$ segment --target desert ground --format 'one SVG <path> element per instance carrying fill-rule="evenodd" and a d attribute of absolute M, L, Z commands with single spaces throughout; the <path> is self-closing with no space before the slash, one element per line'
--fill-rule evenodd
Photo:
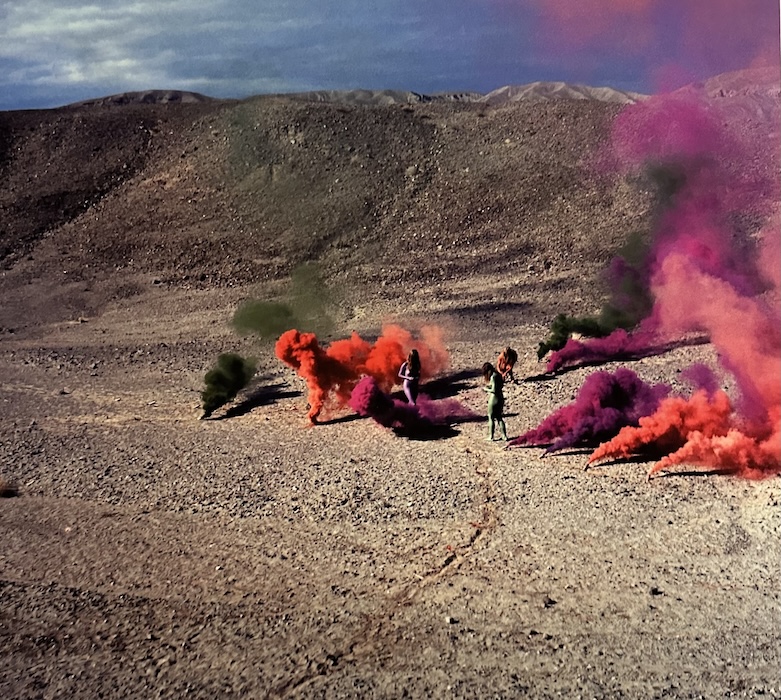
<path fill-rule="evenodd" d="M 653 196 L 638 183 L 594 179 L 584 162 L 621 106 L 604 100 L 524 100 L 501 104 L 450 101 L 361 105 L 276 98 L 238 102 L 114 104 L 0 115 L 3 213 L 0 330 L 0 552 L 0 695 L 5 698 L 253 697 L 262 698 L 711 698 L 780 696 L 781 484 L 776 476 L 755 482 L 725 475 L 679 475 L 647 480 L 648 461 L 611 463 L 584 470 L 588 449 L 541 457 L 542 450 L 486 441 L 485 396 L 477 370 L 508 344 L 518 349 L 517 382 L 505 386 L 508 433 L 516 437 L 571 400 L 594 366 L 546 376 L 535 352 L 554 313 L 594 313 L 604 295 L 600 272 L 628 230 L 648 228 Z M 442 328 L 450 366 L 422 390 L 459 400 L 480 415 L 430 439 L 409 439 L 342 408 L 317 425 L 308 423 L 306 383 L 274 356 L 274 338 L 237 334 L 230 319 L 246 298 L 284 299 L 292 268 L 316 260 L 328 285 L 330 325 L 323 344 L 355 332 L 372 339 L 391 321 L 417 332 L 426 324 Z M 200 421 L 204 375 L 224 351 L 257 358 L 256 377 L 232 402 Z M 680 370 L 695 361 L 718 366 L 714 347 L 703 342 L 598 369 L 629 366 L 646 381 L 681 386 Z M 762 132 L 762 114 L 741 107 L 748 128 Z"/>

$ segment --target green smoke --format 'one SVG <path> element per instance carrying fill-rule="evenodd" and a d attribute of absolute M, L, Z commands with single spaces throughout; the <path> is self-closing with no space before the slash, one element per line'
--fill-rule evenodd
<path fill-rule="evenodd" d="M 292 328 L 325 335 L 334 324 L 327 311 L 331 296 L 323 280 L 319 267 L 312 262 L 297 267 L 291 274 L 290 290 L 285 301 L 269 301 L 250 299 L 243 302 L 233 315 L 232 324 L 236 331 L 243 335 L 256 335 L 267 338 L 279 336 L 283 332 Z"/>
<path fill-rule="evenodd" d="M 611 298 L 603 307 L 598 316 L 573 317 L 562 314 L 557 315 L 551 324 L 549 337 L 538 345 L 537 355 L 540 360 L 549 352 L 561 349 L 574 332 L 592 338 L 605 337 L 618 328 L 630 330 L 649 314 L 653 305 L 653 298 L 650 292 L 646 272 L 649 248 L 646 237 L 639 232 L 633 232 L 611 262 L 605 274 L 611 289 Z"/>
<path fill-rule="evenodd" d="M 591 337 L 602 337 L 607 334 L 597 318 L 589 317 L 574 317 L 558 314 L 551 323 L 549 339 L 539 342 L 537 353 L 538 359 L 542 359 L 548 352 L 557 350 L 562 348 L 573 333 L 577 333 Z"/>
<path fill-rule="evenodd" d="M 539 360 L 549 352 L 561 349 L 574 332 L 589 337 L 605 337 L 617 329 L 631 330 L 652 311 L 654 300 L 650 290 L 649 271 L 653 257 L 652 248 L 653 242 L 649 233 L 634 231 L 629 234 L 625 243 L 612 260 L 604 275 L 610 290 L 610 298 L 597 317 L 570 317 L 560 313 L 552 322 L 548 339 L 539 343 L 537 354 Z M 646 163 L 641 180 L 637 184 L 644 188 L 649 187 L 653 189 L 655 196 L 653 219 L 658 220 L 674 205 L 678 196 L 687 186 L 687 169 L 683 164 L 672 161 Z M 652 230 L 656 229 L 652 222 Z"/>
<path fill-rule="evenodd" d="M 254 359 L 244 358 L 234 353 L 226 353 L 219 355 L 216 366 L 207 372 L 204 379 L 205 387 L 201 393 L 201 397 L 204 414 L 201 418 L 208 418 L 216 409 L 231 401 L 250 381 L 256 372 L 256 363 Z"/>
<path fill-rule="evenodd" d="M 251 299 L 242 302 L 234 314 L 232 321 L 233 327 L 242 335 L 249 335 L 256 334 L 262 337 L 276 336 L 287 330 L 296 326 L 296 317 L 291 307 L 283 303 Z"/>

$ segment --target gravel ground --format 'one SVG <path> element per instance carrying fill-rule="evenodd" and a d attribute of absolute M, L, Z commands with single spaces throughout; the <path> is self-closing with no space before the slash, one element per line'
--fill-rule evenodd
<path fill-rule="evenodd" d="M 17 483 L 19 496 L 0 500 L 3 661 L 0 690 L 8 698 L 191 697 L 748 697 L 781 695 L 779 656 L 779 480 L 748 482 L 725 477 L 669 477 L 646 482 L 647 463 L 623 463 L 583 471 L 586 453 L 575 451 L 542 459 L 538 449 L 504 449 L 501 443 L 486 443 L 483 420 L 456 424 L 450 437 L 425 441 L 405 439 L 347 411 L 326 425 L 308 426 L 304 383 L 274 358 L 269 346 L 256 346 L 209 319 L 230 316 L 217 294 L 184 292 L 148 300 L 144 325 L 130 324 L 139 303 L 122 303 L 98 318 L 40 328 L 33 338 L 7 336 L 0 340 L 1 477 Z M 255 383 L 211 420 L 201 421 L 198 395 L 207 359 L 227 349 L 259 352 Z M 579 369 L 549 379 L 506 386 L 509 435 L 519 434 L 571 399 L 590 369 Z M 447 321 L 453 396 L 482 414 L 484 395 L 472 371 L 503 345 L 455 316 Z M 713 362 L 711 347 L 699 344 L 630 364 L 647 381 L 677 382 L 677 369 L 693 361 Z M 521 349 L 517 375 L 523 378 L 540 373 L 534 352 L 539 326 L 505 326 L 505 336 Z"/>

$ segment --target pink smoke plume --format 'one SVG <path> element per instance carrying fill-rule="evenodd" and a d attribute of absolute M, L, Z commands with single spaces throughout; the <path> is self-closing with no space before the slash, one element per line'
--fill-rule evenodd
<path fill-rule="evenodd" d="M 670 387 L 662 384 L 648 385 L 630 369 L 620 368 L 613 373 L 602 371 L 589 375 L 572 403 L 562 407 L 543 420 L 539 426 L 510 441 L 509 446 L 534 445 L 547 445 L 546 453 L 581 445 L 592 445 L 613 437 L 623 427 L 637 425 L 641 417 L 651 414 L 656 410 L 660 402 L 670 392 Z"/>
<path fill-rule="evenodd" d="M 709 102 L 697 93 L 685 91 L 679 94 L 660 96 L 623 110 L 614 121 L 609 148 L 596 159 L 598 168 L 621 175 L 627 175 L 649 167 L 655 172 L 662 198 L 652 229 L 647 252 L 634 270 L 636 288 L 649 291 L 652 279 L 669 255 L 684 255 L 696 269 L 733 287 L 742 295 L 759 294 L 764 288 L 759 284 L 761 259 L 745 230 L 736 229 L 736 222 L 767 219 L 780 196 L 775 167 L 781 159 L 776 139 L 747 138 L 725 125 L 731 121 L 714 102 Z M 675 338 L 659 322 L 652 302 L 652 310 L 631 334 L 620 328 L 604 338 L 572 340 L 549 357 L 546 369 L 551 372 L 583 364 L 593 364 L 623 357 L 642 357 Z"/>
<path fill-rule="evenodd" d="M 765 0 L 577 0 L 493 0 L 511 21 L 529 21 L 529 8 L 536 9 L 540 20 L 537 30 L 540 56 L 555 47 L 560 61 L 562 55 L 578 62 L 586 71 L 611 49 L 633 65 L 637 73 L 646 73 L 656 81 L 658 89 L 667 90 L 721 73 L 758 65 L 777 64 L 779 48 L 779 4 Z"/>
<path fill-rule="evenodd" d="M 772 287 L 765 295 L 743 295 L 729 282 L 702 271 L 685 255 L 669 255 L 653 278 L 658 325 L 665 333 L 680 333 L 695 330 L 707 331 L 718 352 L 720 362 L 735 378 L 739 393 L 735 406 L 723 392 L 698 392 L 690 399 L 676 398 L 663 403 L 655 414 L 640 421 L 640 428 L 622 430 L 613 440 L 600 446 L 590 457 L 589 462 L 625 457 L 649 447 L 662 447 L 671 452 L 652 467 L 648 477 L 682 464 L 692 464 L 703 470 L 734 473 L 748 478 L 757 478 L 781 473 L 781 292 L 778 270 L 781 264 L 778 218 L 763 233 L 762 247 L 764 263 L 759 269 L 768 271 L 764 281 Z"/>
<path fill-rule="evenodd" d="M 474 419 L 478 417 L 476 413 L 455 399 L 432 400 L 423 394 L 419 395 L 417 404 L 412 405 L 392 397 L 382 391 L 374 377 L 365 376 L 355 385 L 348 405 L 361 416 L 370 417 L 382 426 L 406 431 L 423 432 L 437 426 L 447 426 L 455 422 Z"/>
<path fill-rule="evenodd" d="M 626 280 L 632 288 L 650 291 L 651 310 L 633 334 L 620 331 L 599 340 L 572 341 L 549 359 L 548 370 L 630 356 L 640 356 L 687 333 L 706 333 L 716 348 L 723 368 L 734 375 L 739 393 L 734 403 L 713 384 L 689 398 L 666 398 L 655 413 L 640 420 L 638 427 L 627 427 L 593 453 L 591 461 L 629 456 L 649 449 L 668 454 L 652 468 L 651 475 L 687 462 L 705 470 L 726 471 L 753 478 L 781 472 L 779 429 L 781 382 L 781 343 L 779 339 L 779 220 L 758 235 L 758 228 L 779 202 L 780 120 L 777 97 L 769 102 L 730 99 L 728 93 L 740 95 L 747 88 L 733 76 L 729 87 L 714 98 L 694 87 L 655 97 L 624 109 L 615 120 L 609 147 L 598 159 L 607 172 L 622 175 L 645 170 L 655 175 L 661 196 L 646 256 Z M 779 4 L 756 0 L 583 0 L 535 0 L 550 29 L 577 51 L 609 39 L 659 76 L 678 76 L 679 84 L 721 73 L 764 64 L 774 86 L 779 85 Z M 766 258 L 773 257 L 773 271 Z"/>
<path fill-rule="evenodd" d="M 719 381 L 713 369 L 703 363 L 695 363 L 681 371 L 681 378 L 686 380 L 696 388 L 704 390 L 709 396 L 713 396 L 719 389 Z"/>
<path fill-rule="evenodd" d="M 382 389 L 389 390 L 400 381 L 396 375 L 411 349 L 417 349 L 421 362 L 421 381 L 426 381 L 448 367 L 449 356 L 444 344 L 441 330 L 434 326 L 422 327 L 419 339 L 415 339 L 411 332 L 397 325 L 390 324 L 383 327 L 381 335 L 373 345 L 354 332 L 349 338 L 334 341 L 325 349 L 320 346 L 315 334 L 291 329 L 280 336 L 275 347 L 276 356 L 305 379 L 308 388 L 309 420 L 316 422 L 322 411 L 330 403 L 334 409 L 347 406 L 354 387 L 363 375 L 371 376 Z"/>
<path fill-rule="evenodd" d="M 636 358 L 642 357 L 652 353 L 655 340 L 657 336 L 653 333 L 641 332 L 630 333 L 623 329 L 619 328 L 606 337 L 581 340 L 570 338 L 566 343 L 564 347 L 551 353 L 546 364 L 546 371 L 551 373 L 560 371 L 565 368 L 591 364 L 599 364 L 613 360 Z"/>
<path fill-rule="evenodd" d="M 534 4 L 540 7 L 542 16 L 547 25 L 548 30 L 557 33 L 571 49 L 581 49 L 604 38 L 607 34 L 617 39 L 625 33 L 636 37 L 635 50 L 648 46 L 654 38 L 653 23 L 651 13 L 654 4 L 653 0 L 581 0 L 577 2 L 568 2 L 568 0 L 537 0 Z M 621 43 L 621 49 L 632 47 L 631 42 Z"/>

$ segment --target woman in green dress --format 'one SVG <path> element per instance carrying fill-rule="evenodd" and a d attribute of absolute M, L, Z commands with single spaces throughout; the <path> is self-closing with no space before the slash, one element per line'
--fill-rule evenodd
<path fill-rule="evenodd" d="M 503 416 L 504 402 L 503 387 L 504 381 L 501 375 L 491 363 L 486 362 L 483 366 L 482 370 L 484 379 L 487 385 L 484 390 L 489 393 L 488 410 L 488 425 L 489 431 L 487 440 L 494 441 L 495 428 L 498 423 L 504 441 L 508 440 L 507 435 L 506 428 Z"/>

